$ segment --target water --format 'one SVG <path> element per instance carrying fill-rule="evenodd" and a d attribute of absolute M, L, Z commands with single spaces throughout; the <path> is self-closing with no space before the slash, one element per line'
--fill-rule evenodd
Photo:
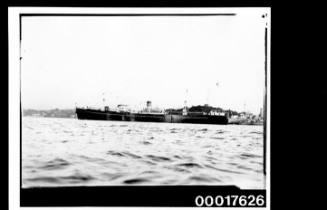
<path fill-rule="evenodd" d="M 227 125 L 208 125 L 130 122 L 96 121 L 70 119 L 24 117 L 22 123 L 22 181 L 23 187 L 47 186 L 77 186 L 144 185 L 228 185 L 232 184 L 242 188 L 264 189 L 263 160 L 263 126 Z"/>

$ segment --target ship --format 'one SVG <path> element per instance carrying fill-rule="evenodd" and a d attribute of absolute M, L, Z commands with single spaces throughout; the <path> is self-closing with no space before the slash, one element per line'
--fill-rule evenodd
<path fill-rule="evenodd" d="M 147 101 L 147 105 L 146 109 L 138 112 L 134 112 L 127 110 L 123 109 L 117 110 L 110 110 L 108 106 L 105 106 L 104 109 L 86 108 L 76 107 L 76 115 L 79 120 L 99 120 L 120 121 L 147 122 L 170 123 L 180 123 L 203 124 L 228 124 L 228 117 L 225 115 L 219 115 L 211 113 L 199 112 L 188 112 L 186 105 L 181 112 L 175 112 L 170 110 L 161 112 L 153 112 L 151 109 L 151 101 Z M 122 105 L 117 107 L 122 107 Z"/>

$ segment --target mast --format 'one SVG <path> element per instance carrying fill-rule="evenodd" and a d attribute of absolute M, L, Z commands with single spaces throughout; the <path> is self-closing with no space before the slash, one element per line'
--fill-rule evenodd
<path fill-rule="evenodd" d="M 184 105 L 182 113 L 183 115 L 187 115 L 187 100 L 188 96 L 187 98 L 188 93 L 188 89 L 186 89 L 186 96 L 184 101 Z"/>
<path fill-rule="evenodd" d="M 103 107 L 105 107 L 105 93 L 103 91 L 102 95 L 102 99 Z"/>

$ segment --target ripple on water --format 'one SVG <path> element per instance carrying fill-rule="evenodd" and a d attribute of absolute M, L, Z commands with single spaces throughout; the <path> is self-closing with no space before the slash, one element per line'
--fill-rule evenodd
<path fill-rule="evenodd" d="M 78 155 L 77 157 L 88 161 L 89 162 L 96 162 L 100 163 L 105 161 L 105 159 L 101 158 L 88 156 L 82 155 Z"/>
<path fill-rule="evenodd" d="M 125 151 L 123 152 L 118 152 L 109 150 L 106 154 L 108 155 L 120 157 L 129 157 L 137 159 L 139 159 L 143 157 L 134 154 L 130 152 Z"/>
<path fill-rule="evenodd" d="M 192 176 L 188 178 L 188 181 L 192 182 L 193 181 L 199 182 L 202 183 L 212 183 L 221 182 L 221 180 L 217 178 L 213 177 L 210 177 L 204 174 L 203 175 L 197 176 Z"/>
<path fill-rule="evenodd" d="M 38 176 L 40 177 L 31 178 L 27 178 L 23 180 L 26 182 L 33 182 L 33 183 L 35 182 L 40 183 L 38 182 L 45 183 L 60 184 L 61 182 L 59 178 L 52 177 L 42 176 Z"/>
<path fill-rule="evenodd" d="M 109 151 L 105 154 L 113 156 L 124 157 L 124 155 L 122 153 L 113 151 Z"/>
<path fill-rule="evenodd" d="M 68 183 L 84 183 L 90 181 L 94 179 L 95 178 L 89 175 L 75 174 L 73 175 L 62 177 L 59 178 L 61 179 Z"/>
<path fill-rule="evenodd" d="M 216 134 L 222 134 L 226 132 L 222 130 L 218 130 L 217 129 Z"/>
<path fill-rule="evenodd" d="M 146 155 L 147 158 L 149 158 L 154 161 L 158 162 L 167 161 L 171 161 L 171 159 L 166 157 L 160 156 L 150 155 Z"/>
<path fill-rule="evenodd" d="M 177 166 L 189 168 L 204 168 L 199 164 L 190 162 L 188 163 L 183 163 L 177 164 Z"/>
<path fill-rule="evenodd" d="M 240 155 L 241 159 L 257 158 L 261 158 L 263 156 L 249 153 L 243 153 Z"/>
<path fill-rule="evenodd" d="M 38 183 L 43 184 L 41 183 L 60 184 L 78 184 L 76 183 L 82 184 L 90 181 L 95 179 L 95 178 L 89 175 L 75 174 L 67 176 L 59 176 L 55 177 L 49 176 L 40 176 L 32 178 L 28 178 L 24 179 L 24 182 L 29 182 Z"/>
<path fill-rule="evenodd" d="M 190 170 L 186 168 L 175 166 L 171 167 L 164 167 L 166 168 L 173 171 L 177 172 L 184 173 L 188 174 L 191 173 L 191 170 Z"/>
<path fill-rule="evenodd" d="M 57 158 L 54 159 L 46 162 L 45 161 L 44 165 L 40 166 L 39 169 L 46 170 L 57 170 L 65 168 L 71 164 L 67 161 L 63 159 Z"/>
<path fill-rule="evenodd" d="M 178 155 L 174 155 L 173 157 L 177 159 L 181 159 L 182 157 Z"/>
<path fill-rule="evenodd" d="M 25 118 L 22 132 L 23 152 L 22 167 L 23 187 L 47 186 L 128 185 L 198 184 L 209 184 L 214 185 L 234 184 L 242 188 L 241 178 L 245 177 L 247 183 L 251 183 L 261 189 L 263 176 L 262 167 L 263 163 L 262 156 L 262 132 L 253 127 L 239 126 L 202 125 L 190 124 L 160 124 L 127 122 L 79 121 L 75 119 Z"/>
<path fill-rule="evenodd" d="M 124 184 L 139 184 L 147 182 L 149 182 L 149 180 L 144 178 L 134 178 L 132 179 L 128 179 L 123 181 Z"/>
<path fill-rule="evenodd" d="M 142 162 L 147 164 L 150 165 L 156 165 L 158 164 L 149 160 L 143 159 L 142 158 Z"/>
<path fill-rule="evenodd" d="M 104 180 L 109 181 L 111 181 L 116 180 L 124 176 L 126 174 L 120 173 L 111 173 L 105 172 L 100 175 L 102 176 Z"/>
<path fill-rule="evenodd" d="M 249 134 L 255 134 L 262 135 L 264 133 L 260 132 L 252 131 L 253 132 L 249 132 Z"/>
<path fill-rule="evenodd" d="M 214 136 L 209 138 L 213 139 L 220 140 L 226 139 L 222 137 L 216 137 Z"/>
<path fill-rule="evenodd" d="M 133 153 L 125 151 L 126 152 L 122 152 L 122 154 L 128 157 L 134 158 L 137 159 L 141 159 L 142 157 Z"/>
<path fill-rule="evenodd" d="M 152 170 L 148 170 L 141 172 L 141 174 L 156 174 L 159 172 Z"/>
<path fill-rule="evenodd" d="M 140 142 L 144 145 L 151 145 L 152 143 L 148 141 L 142 141 Z"/>
<path fill-rule="evenodd" d="M 215 167 L 211 165 L 205 165 L 206 167 L 219 171 L 227 173 L 240 174 L 244 174 L 242 172 L 228 169 L 226 169 Z"/>

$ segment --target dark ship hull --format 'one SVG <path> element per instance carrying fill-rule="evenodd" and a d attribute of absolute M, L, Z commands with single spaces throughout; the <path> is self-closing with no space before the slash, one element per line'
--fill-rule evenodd
<path fill-rule="evenodd" d="M 192 115 L 170 114 L 161 114 L 141 113 L 119 112 L 111 111 L 107 111 L 92 109 L 88 109 L 76 108 L 77 118 L 81 120 L 101 120 L 122 121 L 126 121 L 149 122 L 153 122 L 176 123 L 181 123 L 204 124 L 227 124 L 229 119 L 225 116 L 209 115 Z"/>

